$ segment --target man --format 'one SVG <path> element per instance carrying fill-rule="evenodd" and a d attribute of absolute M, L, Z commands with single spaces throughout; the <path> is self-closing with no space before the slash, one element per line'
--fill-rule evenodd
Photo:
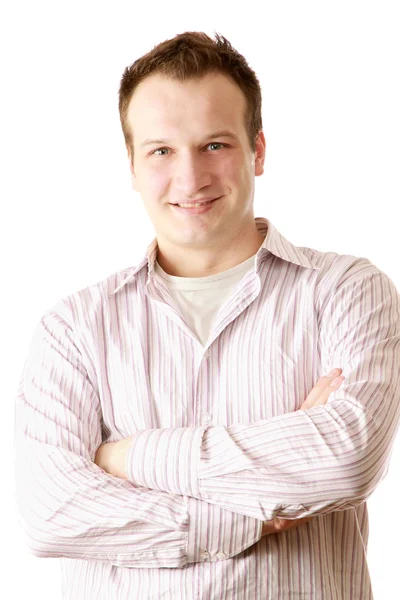
<path fill-rule="evenodd" d="M 261 91 L 255 74 L 225 38 L 191 31 L 161 43 L 126 70 L 121 81 L 119 107 L 134 189 L 140 193 L 157 234 L 140 263 L 60 300 L 38 323 L 24 368 L 17 400 L 17 480 L 19 505 L 35 556 L 62 558 L 63 599 L 246 599 L 261 600 L 373 598 L 366 557 L 368 518 L 366 500 L 386 474 L 400 416 L 399 396 L 400 296 L 390 278 L 367 259 L 294 246 L 265 218 L 253 218 L 254 177 L 263 174 L 265 143 L 261 119 Z M 332 388 L 335 366 L 342 375 Z"/>

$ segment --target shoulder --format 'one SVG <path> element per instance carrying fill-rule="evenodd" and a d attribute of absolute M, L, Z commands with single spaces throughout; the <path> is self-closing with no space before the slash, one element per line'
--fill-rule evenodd
<path fill-rule="evenodd" d="M 64 321 L 65 325 L 74 328 L 82 329 L 95 327 L 99 324 L 99 320 L 103 320 L 105 315 L 109 313 L 111 307 L 114 303 L 114 294 L 117 289 L 132 278 L 132 274 L 136 273 L 140 269 L 141 263 L 114 272 L 104 278 L 75 291 L 60 299 L 44 311 L 42 318 L 52 315 Z"/>

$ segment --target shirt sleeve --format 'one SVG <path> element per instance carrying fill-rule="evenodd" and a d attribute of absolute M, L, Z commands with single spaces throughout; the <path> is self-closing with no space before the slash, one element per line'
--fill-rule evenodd
<path fill-rule="evenodd" d="M 319 317 L 321 352 L 319 378 L 335 367 L 342 367 L 345 379 L 338 390 L 331 393 L 327 403 L 305 411 L 301 410 L 246 424 L 144 430 L 135 434 L 126 459 L 127 479 L 150 488 L 188 495 L 261 520 L 269 520 L 277 517 L 293 519 L 348 509 L 365 501 L 386 475 L 400 418 L 400 296 L 390 278 L 380 271 L 363 277 L 349 274 L 331 295 Z"/>
<path fill-rule="evenodd" d="M 99 398 L 87 374 L 73 332 L 56 313 L 50 312 L 43 317 L 35 329 L 23 370 L 15 405 L 15 458 L 16 502 L 22 519 L 21 524 L 27 535 L 29 551 L 37 557 L 63 557 L 105 561 L 120 567 L 181 567 L 187 563 L 187 550 L 189 521 L 188 498 L 139 487 L 123 479 L 111 476 L 93 462 L 97 448 L 102 444 L 101 413 Z"/>

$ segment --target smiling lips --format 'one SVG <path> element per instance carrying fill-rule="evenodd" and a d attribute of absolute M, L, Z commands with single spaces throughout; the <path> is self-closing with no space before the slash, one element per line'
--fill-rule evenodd
<path fill-rule="evenodd" d="M 190 208 L 201 207 L 201 206 L 209 204 L 215 200 L 219 199 L 217 198 L 205 198 L 194 202 L 186 203 L 177 203 L 173 204 L 184 208 Z"/>
<path fill-rule="evenodd" d="M 214 200 L 210 200 L 210 201 L 198 203 L 190 204 L 182 204 L 178 203 L 177 205 L 181 207 L 187 208 L 191 208 L 200 207 L 204 205 L 210 204 Z"/>
<path fill-rule="evenodd" d="M 220 198 L 215 198 L 215 199 L 198 203 L 191 203 L 187 205 L 185 203 L 184 205 L 178 204 L 173 205 L 177 211 L 185 215 L 189 216 L 193 216 L 202 215 L 212 210 L 213 204 Z"/>

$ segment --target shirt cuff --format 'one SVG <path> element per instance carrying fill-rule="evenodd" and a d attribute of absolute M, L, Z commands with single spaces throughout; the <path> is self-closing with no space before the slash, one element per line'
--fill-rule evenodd
<path fill-rule="evenodd" d="M 228 511 L 219 506 L 208 503 L 204 501 L 189 497 L 188 502 L 189 525 L 188 532 L 187 563 L 202 562 L 213 562 L 233 558 L 260 540 L 262 531 L 262 521 L 240 514 Z"/>
<path fill-rule="evenodd" d="M 125 465 L 127 480 L 135 484 L 143 487 L 201 499 L 198 482 L 198 476 L 203 436 L 209 425 L 204 426 L 156 429 L 146 429 L 133 434 L 131 444 L 127 453 Z"/>

